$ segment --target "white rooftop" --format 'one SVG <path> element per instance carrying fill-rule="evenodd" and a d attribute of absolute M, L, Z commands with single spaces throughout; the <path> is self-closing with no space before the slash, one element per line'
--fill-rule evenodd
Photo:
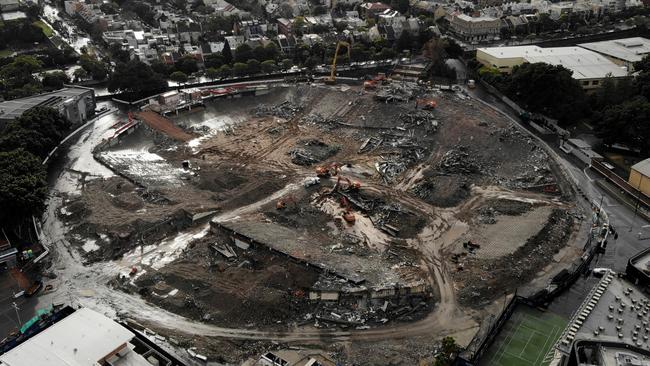
<path fill-rule="evenodd" d="M 635 37 L 631 38 L 579 44 L 579 46 L 596 52 L 630 62 L 640 61 L 645 55 L 650 54 L 650 40 L 642 37 Z"/>
<path fill-rule="evenodd" d="M 475 17 L 469 16 L 465 14 L 461 14 L 456 16 L 458 17 L 456 18 L 469 22 L 477 22 L 490 21 L 494 21 L 498 19 L 496 18 L 485 16 Z"/>
<path fill-rule="evenodd" d="M 633 169 L 637 171 L 647 177 L 650 177 L 650 158 L 648 158 L 632 166 L 632 170 Z"/>
<path fill-rule="evenodd" d="M 479 48 L 479 50 L 496 58 L 523 58 L 526 62 L 535 63 L 541 62 L 553 65 L 561 65 L 573 72 L 573 79 L 592 79 L 603 78 L 609 75 L 613 77 L 623 77 L 627 76 L 627 71 L 612 62 L 603 56 L 595 52 L 579 47 L 566 47 L 544 48 L 536 46 L 516 46 L 510 47 Z"/>
<path fill-rule="evenodd" d="M 115 351 L 122 345 L 130 341 L 135 336 L 130 331 L 105 316 L 87 308 L 82 308 L 6 353 L 0 356 L 0 365 L 7 366 L 93 366 L 99 361 Z"/>

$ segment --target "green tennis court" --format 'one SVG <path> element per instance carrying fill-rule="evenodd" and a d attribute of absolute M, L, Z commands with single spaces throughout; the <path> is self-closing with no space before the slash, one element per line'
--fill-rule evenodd
<path fill-rule="evenodd" d="M 567 325 L 568 320 L 549 312 L 542 312 L 524 305 L 519 305 L 493 343 L 481 359 L 480 364 L 494 366 L 539 366 L 547 364 L 545 358 Z"/>

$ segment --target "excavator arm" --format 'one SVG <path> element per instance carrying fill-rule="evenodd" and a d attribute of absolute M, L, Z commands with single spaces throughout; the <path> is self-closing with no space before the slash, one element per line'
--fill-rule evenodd
<path fill-rule="evenodd" d="M 345 46 L 347 50 L 348 59 L 350 59 L 351 55 L 351 47 L 349 43 L 345 41 L 338 41 L 335 53 L 331 67 L 331 72 L 329 78 L 326 78 L 325 80 L 327 84 L 334 84 L 336 81 L 336 69 L 337 61 L 341 46 Z"/>

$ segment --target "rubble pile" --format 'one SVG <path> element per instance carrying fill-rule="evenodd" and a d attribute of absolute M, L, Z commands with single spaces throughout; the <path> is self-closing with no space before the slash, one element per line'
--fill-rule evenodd
<path fill-rule="evenodd" d="M 413 98 L 414 92 L 414 87 L 410 85 L 402 84 L 394 84 L 383 87 L 375 93 L 375 99 L 386 102 L 406 102 Z"/>
<path fill-rule="evenodd" d="M 404 162 L 394 159 L 387 159 L 375 163 L 375 168 L 382 177 L 385 183 L 392 183 L 397 176 L 406 170 L 407 166 Z"/>
<path fill-rule="evenodd" d="M 292 149 L 287 153 L 291 157 L 291 161 L 295 164 L 304 166 L 308 166 L 326 159 L 336 154 L 340 150 L 340 146 L 332 146 L 328 145 L 323 142 L 316 139 L 312 139 L 306 140 L 299 141 L 299 146 Z"/>
<path fill-rule="evenodd" d="M 410 112 L 399 114 L 399 119 L 405 127 L 409 128 L 417 126 L 422 126 L 425 130 L 425 132 L 433 132 L 437 131 L 439 123 L 434 117 L 432 113 L 422 110 L 418 110 Z"/>
<path fill-rule="evenodd" d="M 286 119 L 290 119 L 294 117 L 297 113 L 301 111 L 302 107 L 293 103 L 286 101 L 276 105 L 272 106 L 261 104 L 256 107 L 253 111 L 253 114 L 258 117 L 273 116 Z"/>
<path fill-rule="evenodd" d="M 301 118 L 300 123 L 303 124 L 312 125 L 317 127 L 323 130 L 329 131 L 337 127 L 340 123 L 340 121 L 334 119 L 326 118 L 321 115 L 317 113 L 312 113 Z"/>
<path fill-rule="evenodd" d="M 461 146 L 456 149 L 451 149 L 444 154 L 438 168 L 446 174 L 480 174 L 482 171 L 477 162 L 467 151 L 467 149 L 463 146 Z"/>

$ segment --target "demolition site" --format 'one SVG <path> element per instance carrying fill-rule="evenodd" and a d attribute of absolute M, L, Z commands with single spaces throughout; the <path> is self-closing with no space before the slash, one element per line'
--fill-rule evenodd
<path fill-rule="evenodd" d="M 178 108 L 178 92 L 165 93 L 137 111 L 122 114 L 92 150 L 93 159 L 107 169 L 106 175 L 81 178 L 78 192 L 62 193 L 56 216 L 66 226 L 65 240 L 90 272 L 101 272 L 112 291 L 122 293 L 168 315 L 207 327 L 200 339 L 188 328 L 113 305 L 133 322 L 195 349 L 213 361 L 236 363 L 286 344 L 315 346 L 340 360 L 367 364 L 396 357 L 406 365 L 435 356 L 434 341 L 450 334 L 462 347 L 468 344 L 486 317 L 499 312 L 506 295 L 534 283 L 543 283 L 581 255 L 584 242 L 577 238 L 584 216 L 569 183 L 545 149 L 504 116 L 462 92 L 413 83 L 381 80 L 378 85 L 264 84 L 232 90 L 189 90 L 185 109 Z M 232 328 L 234 340 L 214 330 Z M 393 341 L 409 337 L 408 343 Z"/>

